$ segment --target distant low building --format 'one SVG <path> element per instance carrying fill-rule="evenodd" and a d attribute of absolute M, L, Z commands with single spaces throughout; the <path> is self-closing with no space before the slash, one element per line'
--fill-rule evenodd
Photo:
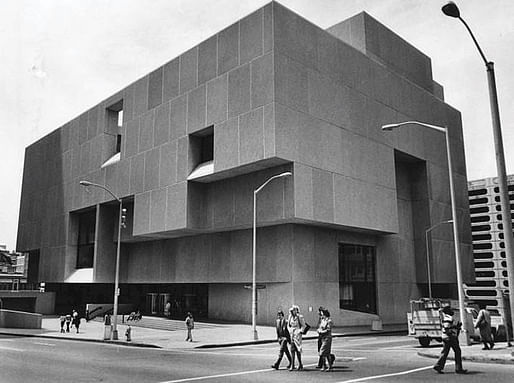
<path fill-rule="evenodd" d="M 505 310 L 504 293 L 509 291 L 507 266 L 500 198 L 500 191 L 497 177 L 491 177 L 468 182 L 468 189 L 473 249 L 476 283 L 467 285 L 465 289 L 466 295 L 470 300 L 487 305 L 491 309 L 497 310 L 503 314 Z M 507 180 L 510 205 L 510 215 L 514 223 L 514 175 L 510 175 Z"/>

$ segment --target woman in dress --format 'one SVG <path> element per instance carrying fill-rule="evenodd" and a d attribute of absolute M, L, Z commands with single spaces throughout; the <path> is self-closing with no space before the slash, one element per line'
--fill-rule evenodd
<path fill-rule="evenodd" d="M 332 322 L 329 311 L 325 309 L 321 310 L 321 319 L 317 331 L 319 335 L 320 341 L 320 346 L 319 355 L 322 361 L 322 371 L 329 372 L 332 368 L 331 348 L 332 340 L 332 336 L 331 332 L 332 326 Z"/>
<path fill-rule="evenodd" d="M 291 339 L 291 366 L 289 370 L 292 371 L 295 369 L 295 355 L 298 359 L 298 371 L 303 370 L 303 366 L 301 358 L 302 346 L 302 334 L 305 327 L 305 321 L 303 317 L 299 312 L 299 308 L 297 305 L 293 305 L 290 309 L 290 312 L 287 323 Z"/>

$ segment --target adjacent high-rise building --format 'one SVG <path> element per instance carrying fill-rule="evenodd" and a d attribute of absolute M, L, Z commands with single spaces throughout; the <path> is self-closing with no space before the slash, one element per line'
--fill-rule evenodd
<path fill-rule="evenodd" d="M 504 299 L 505 292 L 509 292 L 506 256 L 498 180 L 496 177 L 492 177 L 468 182 L 471 226 L 472 233 L 473 253 L 475 268 L 476 283 L 467 285 L 465 290 L 468 298 L 473 301 L 485 304 L 491 309 L 495 309 L 504 315 L 506 301 Z M 508 186 L 510 205 L 510 215 L 514 220 L 514 175 L 509 175 L 508 180 Z"/>
<path fill-rule="evenodd" d="M 250 322 L 251 304 L 253 204 L 254 191 L 275 175 L 290 171 L 293 175 L 273 180 L 257 195 L 256 279 L 259 286 L 257 322 L 273 323 L 277 309 L 287 310 L 292 303 L 299 305 L 308 322 L 315 322 L 319 305 L 329 308 L 336 323 L 349 325 L 405 323 L 410 299 L 428 295 L 425 228 L 451 217 L 448 171 L 444 133 L 411 125 L 392 132 L 382 132 L 381 125 L 413 119 L 449 128 L 465 282 L 474 282 L 464 149 L 460 113 L 444 102 L 443 88 L 432 79 L 431 59 L 364 12 L 324 30 L 273 1 L 149 73 L 26 148 L 17 249 L 29 253 L 29 279 L 45 283 L 46 291 L 55 291 L 58 309 L 90 303 L 112 303 L 118 226 L 119 197 L 127 211 L 121 240 L 120 279 L 120 304 L 133 304 L 149 314 L 161 314 L 167 301 L 172 302 L 172 314 L 193 310 L 196 316 Z M 433 232 L 431 259 L 433 289 L 440 296 L 457 298 L 454 246 L 451 231 Z M 84 188 L 79 182 L 84 180 L 104 186 L 116 197 L 98 187 Z"/>

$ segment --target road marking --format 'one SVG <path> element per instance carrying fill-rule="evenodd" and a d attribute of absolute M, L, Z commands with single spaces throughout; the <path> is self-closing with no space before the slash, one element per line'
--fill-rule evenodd
<path fill-rule="evenodd" d="M 10 347 L 0 346 L 0 349 L 5 350 L 20 352 L 24 352 L 24 350 L 20 349 L 12 348 Z"/>
<path fill-rule="evenodd" d="M 421 371 L 428 370 L 433 368 L 433 364 L 429 366 L 423 367 L 415 369 L 394 373 L 379 375 L 365 377 L 354 379 L 337 382 L 340 383 L 347 383 L 362 382 L 364 381 L 377 379 L 397 376 L 410 374 L 413 373 Z M 450 362 L 452 363 L 447 363 L 447 365 L 452 364 L 455 362 Z"/>
<path fill-rule="evenodd" d="M 271 372 L 276 370 L 270 368 L 265 369 L 255 370 L 223 374 L 203 376 L 199 377 L 194 377 L 181 379 L 162 382 L 159 383 L 178 383 L 194 381 L 198 380 L 211 379 L 236 376 L 259 373 L 262 372 Z M 304 365 L 304 367 L 311 367 L 317 364 L 316 363 L 308 365 Z"/>
<path fill-rule="evenodd" d="M 55 344 L 40 342 L 32 342 L 35 344 L 42 345 L 46 346 L 55 347 Z"/>

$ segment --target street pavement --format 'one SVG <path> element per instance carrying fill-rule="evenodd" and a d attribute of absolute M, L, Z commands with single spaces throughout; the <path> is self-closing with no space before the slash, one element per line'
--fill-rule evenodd
<path fill-rule="evenodd" d="M 118 340 L 104 340 L 105 327 L 103 322 L 94 320 L 87 322 L 83 320 L 78 334 L 73 327 L 69 333 L 60 333 L 59 317 L 43 317 L 41 329 L 0 328 L 0 334 L 7 335 L 30 336 L 46 338 L 67 339 L 94 342 L 114 343 L 120 345 L 158 348 L 172 350 L 223 347 L 257 344 L 262 343 L 271 343 L 276 341 L 276 334 L 274 326 L 257 326 L 259 340 L 253 340 L 253 333 L 250 325 L 238 324 L 195 322 L 193 333 L 193 342 L 185 342 L 186 333 L 184 321 L 161 318 L 153 318 L 154 321 L 162 320 L 169 330 L 139 327 L 137 323 L 131 325 L 131 341 L 126 341 L 125 332 L 128 327 L 127 323 L 118 323 Z M 463 360 L 472 362 L 514 364 L 513 347 L 508 347 L 506 342 L 498 342 L 493 350 L 482 350 L 482 345 L 462 346 Z M 360 335 L 381 335 L 402 333 L 400 327 L 390 327 L 380 331 L 373 331 L 368 327 L 336 327 L 333 332 L 333 337 L 340 337 Z M 430 358 L 437 358 L 441 350 L 440 345 L 433 345 L 427 348 L 418 348 L 418 355 Z M 312 331 L 303 339 L 316 339 L 316 331 Z M 454 353 L 450 352 L 449 360 Z"/>

